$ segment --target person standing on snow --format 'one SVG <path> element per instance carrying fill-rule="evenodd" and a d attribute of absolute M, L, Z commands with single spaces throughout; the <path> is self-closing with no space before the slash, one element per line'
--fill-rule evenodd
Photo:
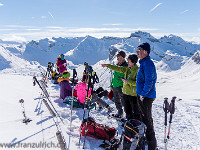
<path fill-rule="evenodd" d="M 62 73 L 62 77 L 59 77 L 57 81 L 59 82 L 60 88 L 60 98 L 64 100 L 67 96 L 68 97 L 72 96 L 72 88 L 69 82 L 70 74 L 69 72 L 65 71 Z"/>
<path fill-rule="evenodd" d="M 83 75 L 90 74 L 92 75 L 93 71 L 93 70 L 92 66 L 88 65 L 87 61 L 86 63 L 85 61 L 84 64 L 85 69 L 84 70 Z"/>
<path fill-rule="evenodd" d="M 123 78 L 124 78 L 124 74 L 116 71 L 114 71 L 113 76 L 110 87 L 110 90 L 113 91 L 114 102 L 116 107 L 118 111 L 118 113 L 117 114 L 113 114 L 114 117 L 120 118 L 123 114 L 123 110 L 122 106 L 124 106 L 123 97 L 122 89 L 123 85 L 123 81 L 118 77 Z M 125 61 L 126 53 L 124 51 L 120 51 L 117 55 L 117 61 L 118 61 L 116 65 L 119 66 L 128 66 L 127 62 Z"/>
<path fill-rule="evenodd" d="M 137 76 L 136 85 L 136 91 L 139 105 L 140 105 L 142 116 L 142 121 L 146 124 L 147 128 L 146 132 L 146 136 L 148 143 L 148 150 L 156 150 L 157 144 L 157 143 L 154 130 L 152 114 L 152 104 L 154 100 L 156 97 L 156 93 L 155 84 L 157 79 L 157 75 L 155 66 L 149 55 L 150 51 L 150 47 L 149 43 L 144 43 L 140 45 L 139 44 L 137 51 L 136 50 L 138 58 L 140 58 L 140 62 L 139 60 L 140 65 Z"/>
<path fill-rule="evenodd" d="M 107 64 L 102 64 L 102 67 L 107 67 L 113 70 L 124 74 L 124 78 L 121 78 L 121 79 L 123 82 L 123 89 L 122 87 L 124 105 L 124 110 L 126 114 L 126 118 L 127 120 L 134 119 L 138 119 L 139 115 L 138 107 L 137 102 L 136 85 L 136 80 L 138 68 L 137 64 L 138 58 L 136 54 L 133 54 L 128 56 L 127 61 L 128 66 L 126 67 L 122 66 L 118 66 Z"/>
<path fill-rule="evenodd" d="M 67 62 L 64 57 L 64 54 L 61 54 L 59 58 L 57 59 L 56 63 L 59 70 L 59 73 L 64 73 L 62 72 L 67 71 Z"/>

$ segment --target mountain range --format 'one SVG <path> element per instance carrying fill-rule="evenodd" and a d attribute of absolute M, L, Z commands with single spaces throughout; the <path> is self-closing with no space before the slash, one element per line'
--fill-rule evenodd
<path fill-rule="evenodd" d="M 38 41 L 33 40 L 27 43 L 9 42 L 0 40 L 0 71 L 8 68 L 12 68 L 17 65 L 21 66 L 26 65 L 31 66 L 36 65 L 32 68 L 40 69 L 43 66 L 47 66 L 48 62 L 52 62 L 55 63 L 59 55 L 63 52 L 68 63 L 69 68 L 77 67 L 77 65 L 87 62 L 91 65 L 93 65 L 101 60 L 107 59 L 111 60 L 116 52 L 120 50 L 126 51 L 128 55 L 132 53 L 136 53 L 137 48 L 140 44 L 144 42 L 148 42 L 151 46 L 151 50 L 150 57 L 157 62 L 163 61 L 162 66 L 165 64 L 163 68 L 168 71 L 173 70 L 178 70 L 188 59 L 194 55 L 196 51 L 200 49 L 200 45 L 185 41 L 180 37 L 173 35 L 165 36 L 158 39 L 154 37 L 149 33 L 140 31 L 130 34 L 130 37 L 121 38 L 117 37 L 104 37 L 99 39 L 91 36 L 70 38 L 57 38 L 53 37 L 50 39 L 42 39 Z"/>

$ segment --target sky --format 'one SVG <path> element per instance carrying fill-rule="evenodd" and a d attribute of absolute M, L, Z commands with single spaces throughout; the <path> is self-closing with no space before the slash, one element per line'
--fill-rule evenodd
<path fill-rule="evenodd" d="M 200 43 L 200 1 L 198 0 L 122 0 L 56 0 L 0 0 L 0 39 L 4 40 L 25 41 L 37 40 L 45 38 L 58 37 L 73 37 L 90 35 L 96 37 L 110 36 L 121 37 L 129 37 L 131 33 L 133 33 L 139 30 L 150 33 L 155 37 L 159 38 L 165 35 L 173 34 L 179 36 L 188 41 L 194 41 Z"/>

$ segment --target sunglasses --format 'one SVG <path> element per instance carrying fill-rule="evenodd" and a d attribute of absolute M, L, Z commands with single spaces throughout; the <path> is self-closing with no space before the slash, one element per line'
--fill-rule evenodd
<path fill-rule="evenodd" d="M 138 48 L 137 51 L 139 51 L 144 50 L 142 48 Z"/>

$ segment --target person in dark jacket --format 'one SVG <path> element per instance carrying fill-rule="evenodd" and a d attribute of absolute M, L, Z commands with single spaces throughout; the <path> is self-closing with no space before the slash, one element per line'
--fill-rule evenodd
<path fill-rule="evenodd" d="M 88 63 L 86 62 L 84 62 L 84 66 L 85 68 L 83 74 L 83 75 L 88 74 L 92 74 L 93 73 L 93 69 L 92 66 L 88 65 Z"/>
<path fill-rule="evenodd" d="M 58 58 L 56 62 L 59 72 L 60 73 L 64 73 L 62 72 L 67 71 L 67 62 L 64 57 L 64 54 L 61 54 L 59 58 Z"/>
<path fill-rule="evenodd" d="M 144 43 L 138 46 L 137 55 L 139 59 L 140 57 L 140 62 L 139 60 L 140 65 L 137 76 L 136 87 L 136 91 L 138 100 L 138 104 L 139 104 L 142 116 L 142 120 L 146 125 L 147 126 L 146 135 L 148 143 L 148 150 L 156 150 L 157 144 L 157 143 L 154 130 L 152 114 L 152 104 L 154 100 L 156 97 L 156 93 L 155 84 L 157 79 L 157 75 L 155 66 L 149 55 L 150 51 L 150 47 L 149 43 Z"/>
<path fill-rule="evenodd" d="M 118 111 L 118 112 L 119 113 L 115 114 L 112 115 L 118 118 L 120 118 L 123 114 L 123 110 L 122 106 L 124 106 L 123 95 L 122 91 L 123 83 L 121 79 L 119 78 L 124 78 L 124 74 L 116 71 L 114 71 L 113 76 L 110 87 L 110 90 L 113 91 L 114 102 L 116 107 Z M 117 55 L 117 61 L 118 61 L 116 65 L 119 66 L 128 66 L 127 62 L 125 61 L 126 53 L 124 51 L 120 51 Z"/>
<path fill-rule="evenodd" d="M 57 81 L 59 82 L 60 88 L 60 98 L 64 100 L 67 96 L 68 97 L 72 96 L 72 88 L 69 82 L 70 73 L 66 71 L 62 73 L 62 77 L 59 77 Z"/>

